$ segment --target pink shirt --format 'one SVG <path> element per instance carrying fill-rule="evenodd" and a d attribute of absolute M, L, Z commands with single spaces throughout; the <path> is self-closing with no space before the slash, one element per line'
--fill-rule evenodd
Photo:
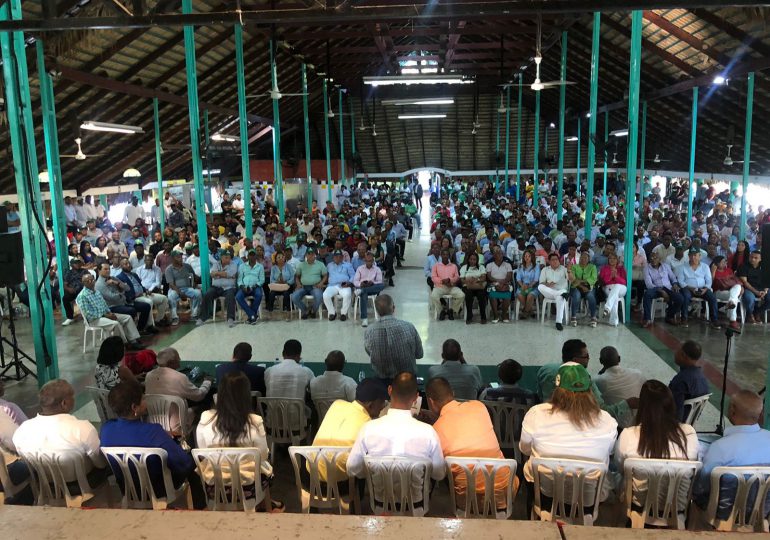
<path fill-rule="evenodd" d="M 383 282 L 382 273 L 380 269 L 377 265 L 373 265 L 371 269 L 367 268 L 366 263 L 357 268 L 353 282 L 354 286 L 360 288 L 363 281 L 370 281 L 375 284 L 382 284 Z"/>
<path fill-rule="evenodd" d="M 614 284 L 627 285 L 627 281 L 626 272 L 623 266 L 619 265 L 616 267 L 617 271 L 615 277 L 611 279 L 611 267 L 608 265 L 604 265 L 601 269 L 599 273 L 599 278 L 604 285 L 610 285 Z"/>
<path fill-rule="evenodd" d="M 459 281 L 459 275 L 456 264 L 443 264 L 441 261 L 433 265 L 431 278 L 435 286 L 443 286 L 442 280 L 449 279 L 452 285 L 456 285 Z"/>

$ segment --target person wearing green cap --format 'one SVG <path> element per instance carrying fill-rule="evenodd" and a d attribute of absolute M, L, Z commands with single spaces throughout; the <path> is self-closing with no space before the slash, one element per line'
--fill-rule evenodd
<path fill-rule="evenodd" d="M 548 402 L 531 407 L 523 419 L 519 446 L 522 454 L 533 457 L 582 459 L 609 464 L 609 457 L 617 436 L 618 424 L 607 411 L 602 410 L 592 390 L 594 385 L 585 367 L 577 363 L 566 363 L 559 368 L 554 379 L 555 388 Z M 596 497 L 595 485 L 587 481 L 584 506 L 592 507 L 606 498 L 610 489 L 609 482 L 605 482 L 603 492 Z M 524 478 L 530 485 L 534 480 L 531 459 L 524 466 Z M 553 496 L 552 482 L 544 481 L 541 485 L 541 493 L 549 498 Z"/>

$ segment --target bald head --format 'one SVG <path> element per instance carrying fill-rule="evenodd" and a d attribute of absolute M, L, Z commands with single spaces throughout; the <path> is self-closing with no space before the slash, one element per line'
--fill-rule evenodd
<path fill-rule="evenodd" d="M 763 409 L 763 403 L 762 399 L 757 393 L 746 390 L 741 390 L 731 398 L 728 413 L 729 420 L 735 425 L 752 425 L 758 423 Z"/>
<path fill-rule="evenodd" d="M 61 379 L 55 379 L 45 384 L 39 391 L 39 402 L 42 415 L 50 415 L 70 413 L 74 406 L 74 390 L 71 384 L 65 380 Z"/>
<path fill-rule="evenodd" d="M 395 307 L 393 300 L 391 296 L 387 294 L 379 294 L 375 299 L 375 307 L 377 314 L 381 317 L 391 315 L 393 314 Z"/>

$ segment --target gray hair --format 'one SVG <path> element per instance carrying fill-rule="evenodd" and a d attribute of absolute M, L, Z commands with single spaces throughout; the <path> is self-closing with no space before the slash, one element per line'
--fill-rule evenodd
<path fill-rule="evenodd" d="M 381 317 L 391 315 L 393 314 L 395 306 L 393 300 L 391 296 L 387 294 L 379 294 L 375 300 L 375 307 L 377 314 Z"/>

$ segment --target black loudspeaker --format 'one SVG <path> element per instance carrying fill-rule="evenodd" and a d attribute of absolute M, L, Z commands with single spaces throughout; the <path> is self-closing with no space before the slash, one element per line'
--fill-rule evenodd
<path fill-rule="evenodd" d="M 7 211 L 5 205 L 0 205 L 0 233 L 8 233 L 8 226 Z"/>
<path fill-rule="evenodd" d="M 770 225 L 762 225 L 762 262 L 761 266 L 762 270 L 762 282 L 765 287 L 770 287 Z"/>
<path fill-rule="evenodd" d="M 0 234 L 0 286 L 11 286 L 20 284 L 24 282 L 23 257 L 23 248 L 21 234 L 20 232 Z"/>

